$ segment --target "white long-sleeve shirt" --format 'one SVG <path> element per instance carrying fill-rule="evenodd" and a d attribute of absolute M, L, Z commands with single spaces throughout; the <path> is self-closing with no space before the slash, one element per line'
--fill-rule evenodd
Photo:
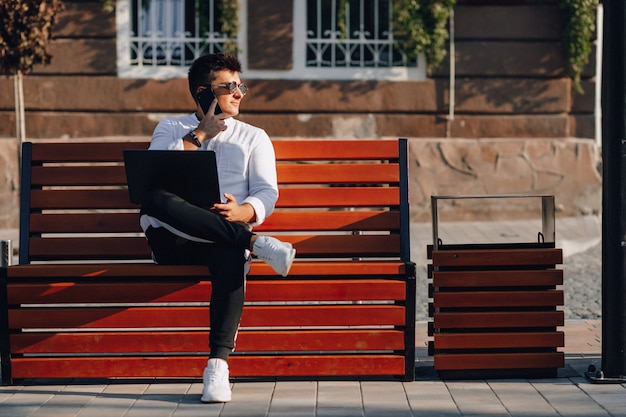
<path fill-rule="evenodd" d="M 271 140 L 264 130 L 232 118 L 225 119 L 227 129 L 209 140 L 205 140 L 200 150 L 214 150 L 216 154 L 220 191 L 233 195 L 239 204 L 250 203 L 254 209 L 256 218 L 252 226 L 261 224 L 273 211 L 278 197 L 275 154 Z M 199 124 L 195 114 L 185 116 L 166 118 L 159 122 L 153 133 L 149 149 L 168 150 L 183 150 L 182 138 Z M 191 240 L 202 241 L 206 240 L 186 234 L 151 216 L 143 215 L 140 220 L 144 233 L 148 227 L 165 227 L 177 235 Z"/>

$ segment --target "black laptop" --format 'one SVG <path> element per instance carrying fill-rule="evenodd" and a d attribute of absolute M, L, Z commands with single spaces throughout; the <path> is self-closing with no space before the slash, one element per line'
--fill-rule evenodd
<path fill-rule="evenodd" d="M 196 205 L 206 207 L 220 201 L 220 194 L 215 151 L 141 150 L 124 150 L 124 158 L 130 201 L 136 204 L 142 204 L 144 197 L 151 189 L 160 188 L 175 194 L 189 202 Z"/>

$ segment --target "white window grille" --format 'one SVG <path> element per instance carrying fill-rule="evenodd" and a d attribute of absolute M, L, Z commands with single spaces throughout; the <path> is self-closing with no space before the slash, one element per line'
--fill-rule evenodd
<path fill-rule="evenodd" d="M 394 45 L 392 26 L 392 0 L 350 0 L 345 2 L 345 10 L 343 20 L 339 9 L 341 5 L 339 0 L 307 0 L 307 16 L 306 67 L 345 67 L 368 68 L 388 68 L 396 66 L 417 66 L 417 61 L 408 62 L 405 54 Z M 345 30 L 343 34 L 340 29 L 340 23 L 344 24 Z"/>
<path fill-rule="evenodd" d="M 166 78 L 186 75 L 189 65 L 198 57 L 205 54 L 221 51 L 227 39 L 220 33 L 221 25 L 220 0 L 118 0 L 117 9 L 118 35 L 118 71 L 121 77 L 162 77 Z"/>
<path fill-rule="evenodd" d="M 337 20 L 341 15 L 338 11 L 339 0 L 293 0 L 293 67 L 288 70 L 249 70 L 247 65 L 246 48 L 247 30 L 241 30 L 239 38 L 243 53 L 241 57 L 245 78 L 271 79 L 360 80 L 418 80 L 426 78 L 425 55 L 419 54 L 417 62 L 408 62 L 402 52 L 395 47 L 391 27 L 392 0 L 349 0 L 345 15 L 346 31 L 343 39 Z M 240 0 L 243 22 L 247 20 L 246 0 Z"/>

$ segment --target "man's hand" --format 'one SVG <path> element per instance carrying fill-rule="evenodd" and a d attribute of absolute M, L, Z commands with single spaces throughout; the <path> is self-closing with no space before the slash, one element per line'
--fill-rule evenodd
<path fill-rule="evenodd" d="M 223 193 L 227 201 L 226 203 L 218 203 L 214 204 L 212 210 L 225 217 L 226 220 L 233 222 L 243 222 L 248 223 L 254 220 L 256 216 L 254 209 L 250 204 L 246 203 L 242 205 L 238 204 L 234 196 L 228 193 Z"/>
<path fill-rule="evenodd" d="M 228 129 L 224 120 L 230 117 L 226 113 L 221 113 L 215 116 L 215 109 L 217 105 L 217 99 L 214 99 L 208 110 L 208 114 L 203 116 L 196 130 L 200 141 L 208 140 L 214 137 L 219 133 Z M 205 137 L 200 137 L 202 133 Z"/>

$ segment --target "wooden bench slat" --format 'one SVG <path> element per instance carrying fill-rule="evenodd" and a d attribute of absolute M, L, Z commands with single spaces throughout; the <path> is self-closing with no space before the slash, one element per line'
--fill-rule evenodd
<path fill-rule="evenodd" d="M 549 287 L 563 284 L 563 270 L 559 269 L 548 269 L 546 270 L 520 270 L 472 271 L 433 271 L 433 281 L 432 282 L 435 287 L 447 288 L 462 287 L 494 287 L 545 286 Z"/>
<path fill-rule="evenodd" d="M 132 209 L 139 210 L 138 206 L 130 202 L 127 188 L 120 188 L 116 189 L 82 189 L 78 190 L 74 189 L 67 190 L 31 190 L 31 211 L 44 210 L 65 209 L 63 210 L 76 209 Z"/>
<path fill-rule="evenodd" d="M 549 265 L 562 264 L 563 260 L 562 254 L 562 250 L 557 248 L 542 248 L 540 249 L 504 249 L 482 250 L 433 250 L 432 255 L 433 265 L 437 267 L 450 267 L 469 266 L 473 267 L 484 266 L 504 266 L 527 265 Z"/>
<path fill-rule="evenodd" d="M 291 212 L 277 211 L 261 225 L 255 228 L 255 232 L 305 231 L 387 231 L 400 230 L 400 213 L 397 211 L 380 211 L 376 210 L 360 211 L 350 211 L 317 211 Z"/>
<path fill-rule="evenodd" d="M 321 256 L 336 257 L 340 256 L 357 257 L 374 257 L 397 256 L 400 251 L 400 235 L 379 235 L 373 234 L 371 235 L 304 235 L 300 236 L 292 235 L 279 236 L 281 240 L 292 243 L 297 251 L 297 257 L 316 256 Z"/>
<path fill-rule="evenodd" d="M 68 254 L 72 254 L 74 259 L 126 259 L 131 260 L 151 258 L 151 253 L 146 238 L 129 236 L 123 237 L 90 236 L 86 237 L 31 237 L 29 252 L 31 259 L 35 261 L 68 259 Z M 399 253 L 400 241 L 399 235 L 306 235 L 300 236 L 286 235 L 281 236 L 281 240 L 292 243 L 298 251 L 297 256 L 302 257 L 310 256 L 317 257 L 378 257 L 395 256 Z"/>
<path fill-rule="evenodd" d="M 139 378 L 143 377 L 178 378 L 198 378 L 206 365 L 206 357 L 178 357 L 174 358 L 150 357 L 133 357 L 129 358 L 111 357 L 83 358 L 13 358 L 12 363 L 13 377 L 17 379 L 46 378 Z M 229 363 L 231 377 L 263 377 L 348 376 L 377 376 L 390 375 L 403 376 L 405 371 L 404 357 L 400 355 L 371 355 L 321 355 L 317 356 L 307 355 L 303 356 L 289 355 L 261 356 L 231 356 Z"/>
<path fill-rule="evenodd" d="M 396 183 L 400 181 L 398 164 L 298 164 L 277 164 L 278 184 L 349 184 L 353 183 L 360 184 L 381 184 Z"/>
<path fill-rule="evenodd" d="M 260 227 L 255 228 L 255 232 L 301 231 L 362 231 L 399 230 L 400 224 L 399 212 L 395 211 L 320 211 L 312 212 L 276 212 Z M 64 213 L 30 214 L 31 233 L 142 233 L 139 223 L 139 212 L 121 213 L 111 213 L 107 212 L 91 213 L 73 213 L 72 217 Z"/>
<path fill-rule="evenodd" d="M 525 311 L 523 312 L 444 312 L 436 314 L 434 318 L 434 327 L 438 329 L 467 328 L 516 328 L 525 327 L 532 328 L 564 326 L 564 311 Z"/>
<path fill-rule="evenodd" d="M 108 328 L 136 328 L 205 327 L 209 325 L 208 307 L 192 307 L 164 306 L 162 307 L 119 307 L 85 308 L 56 307 L 52 308 L 36 307 L 25 309 L 17 309 L 9 308 L 9 327 L 13 329 L 28 328 L 78 328 L 85 329 Z M 241 327 L 288 326 L 399 326 L 405 324 L 405 314 L 403 306 L 393 305 L 297 305 L 267 306 L 251 305 L 245 307 L 241 323 Z"/>
<path fill-rule="evenodd" d="M 564 301 L 564 295 L 562 290 L 526 291 L 519 290 L 517 291 L 475 291 L 453 292 L 436 292 L 433 297 L 434 305 L 439 308 L 496 307 L 534 307 L 557 306 L 563 305 Z"/>
<path fill-rule="evenodd" d="M 340 187 L 306 188 L 285 188 L 280 191 L 280 198 L 275 207 L 280 208 L 301 208 L 386 207 L 397 207 L 399 203 L 398 187 Z M 129 201 L 127 188 L 117 189 L 61 189 L 31 190 L 31 210 L 78 209 L 138 209 L 139 207 Z M 278 212 L 271 215 L 271 220 Z"/>
<path fill-rule="evenodd" d="M 131 236 L 123 237 L 91 236 L 89 237 L 44 237 L 46 238 L 34 237 L 30 237 L 29 254 L 32 261 L 55 260 L 69 260 L 71 256 L 74 260 L 89 259 L 98 259 L 103 260 L 107 259 L 128 260 L 146 259 L 147 260 L 151 258 L 151 252 L 145 237 L 140 236 L 136 237 Z"/>
<path fill-rule="evenodd" d="M 75 213 L 71 216 L 59 213 L 37 214 L 31 214 L 30 218 L 31 226 L 31 233 L 143 233 L 139 223 L 139 212 L 133 213 Z"/>
<path fill-rule="evenodd" d="M 149 281 L 154 277 L 174 277 L 177 281 L 189 277 L 202 277 L 207 278 L 209 274 L 208 267 L 199 265 L 160 265 L 151 263 L 123 263 L 55 264 L 53 269 L 47 264 L 15 265 L 5 271 L 10 282 L 20 282 L 25 279 L 31 278 L 35 279 L 42 278 L 56 282 L 65 279 L 86 277 L 90 279 L 114 277 L 125 277 L 131 279 L 142 278 L 140 282 L 144 280 Z M 371 260 L 359 261 L 322 260 L 308 261 L 298 261 L 292 267 L 289 276 L 291 280 L 300 275 L 328 278 L 335 276 L 365 277 L 383 275 L 397 275 L 402 278 L 406 273 L 406 264 L 401 261 L 375 261 Z M 275 275 L 270 266 L 259 261 L 251 263 L 250 281 L 269 275 Z"/>
<path fill-rule="evenodd" d="M 286 164 L 277 166 L 278 184 L 348 184 L 352 183 L 361 184 L 382 184 L 397 183 L 399 179 L 398 164 L 339 164 L 327 165 Z M 101 166 L 58 166 L 47 166 L 31 167 L 31 185 L 43 187 L 48 186 L 122 186 L 126 184 L 125 169 L 123 165 Z"/>
<path fill-rule="evenodd" d="M 436 355 L 434 359 L 435 367 L 438 371 L 455 370 L 498 369 L 526 369 L 549 368 L 562 368 L 565 364 L 563 352 L 547 352 L 545 353 L 500 353 L 496 355 L 491 354 L 452 354 L 448 353 L 444 354 Z"/>
<path fill-rule="evenodd" d="M 89 332 L 67 333 L 27 333 L 17 334 L 11 338 L 11 350 L 16 354 L 31 354 L 92 353 L 96 354 L 107 353 L 143 353 L 156 352 L 191 353 L 207 351 L 208 331 L 197 331 L 159 332 Z M 286 352 L 327 350 L 332 351 L 359 351 L 402 350 L 404 346 L 404 336 L 402 330 L 350 330 L 293 330 L 239 331 L 237 338 L 237 352 L 266 352 L 279 351 Z"/>
<path fill-rule="evenodd" d="M 120 164 L 115 166 L 47 166 L 43 167 L 33 166 L 31 169 L 31 186 L 39 187 L 50 186 L 126 186 L 126 179 L 125 168 Z"/>
<path fill-rule="evenodd" d="M 301 160 L 369 160 L 392 159 L 399 157 L 398 148 L 396 141 L 386 140 L 335 140 L 331 141 L 327 140 L 300 140 L 296 141 L 286 140 L 275 140 L 273 143 L 278 161 Z"/>
<path fill-rule="evenodd" d="M 32 157 L 33 163 L 50 162 L 56 163 L 89 162 L 118 162 L 123 161 L 123 149 L 147 149 L 150 143 L 146 141 L 134 141 L 102 142 L 94 141 L 78 143 L 74 142 L 60 143 L 61 142 L 50 143 L 40 142 L 32 144 Z"/>
<path fill-rule="evenodd" d="M 454 349 L 480 349 L 525 348 L 560 347 L 564 347 L 564 334 L 561 330 L 557 332 L 513 332 L 491 333 L 450 333 L 442 334 L 437 332 L 434 336 L 434 340 L 437 350 Z"/>
<path fill-rule="evenodd" d="M 400 204 L 398 187 L 347 187 L 324 187 L 312 188 L 314 187 L 282 188 L 280 191 L 280 197 L 276 206 L 278 208 L 320 208 L 327 207 L 331 208 L 340 207 L 382 207 L 397 206 Z M 271 219 L 276 213 L 269 218 Z"/>
<path fill-rule="evenodd" d="M 398 158 L 398 145 L 396 140 L 309 140 L 273 140 L 277 161 L 303 160 L 303 159 L 324 161 L 329 160 L 374 160 Z M 90 161 L 97 162 L 122 161 L 123 149 L 148 149 L 149 141 L 99 142 L 94 141 L 93 143 L 49 143 L 41 142 L 32 144 L 33 154 L 33 161 L 60 162 L 73 162 Z"/>
<path fill-rule="evenodd" d="M 211 282 L 178 281 L 168 282 L 150 281 L 146 279 L 141 282 L 132 282 L 126 283 L 122 281 L 82 282 L 71 281 L 51 283 L 12 283 L 8 285 L 8 303 L 13 305 L 18 304 L 99 303 L 196 302 L 205 302 L 210 299 L 211 289 Z M 278 282 L 270 281 L 249 281 L 246 286 L 246 302 L 275 301 L 327 301 L 402 300 L 405 295 L 405 283 L 399 280 L 379 279 L 360 279 L 340 280 L 336 279 L 309 281 L 292 279 Z"/>

